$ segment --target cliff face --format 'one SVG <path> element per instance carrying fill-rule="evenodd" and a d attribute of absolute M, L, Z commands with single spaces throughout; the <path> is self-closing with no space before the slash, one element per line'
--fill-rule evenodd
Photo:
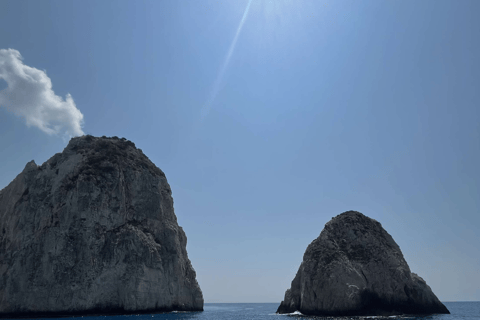
<path fill-rule="evenodd" d="M 186 247 L 187 240 L 183 229 L 177 224 L 170 187 L 163 172 L 158 168 L 131 142 L 125 139 L 85 136 L 72 139 L 63 152 L 55 155 L 39 167 L 32 161 L 7 187 L 0 191 L 0 316 L 133 313 L 179 310 L 189 311 L 203 310 L 203 297 L 193 268 L 187 256 Z"/>
<path fill-rule="evenodd" d="M 438 299 L 423 279 L 411 272 L 398 245 L 378 222 L 354 211 L 349 211 L 339 215 L 326 224 L 319 237 L 308 246 L 298 272 L 277 311 L 279 313 L 291 313 L 297 311 L 307 315 L 342 316 L 365 315 L 425 314 L 450 313 Z"/>

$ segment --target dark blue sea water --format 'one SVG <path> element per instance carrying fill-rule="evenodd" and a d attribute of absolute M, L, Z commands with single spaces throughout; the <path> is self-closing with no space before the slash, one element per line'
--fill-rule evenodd
<path fill-rule="evenodd" d="M 445 302 L 446 307 L 450 310 L 451 314 L 447 315 L 435 315 L 419 317 L 398 316 L 392 317 L 355 317 L 335 318 L 309 317 L 301 315 L 277 315 L 275 312 L 279 304 L 277 303 L 247 303 L 217 304 L 207 303 L 204 307 L 204 312 L 177 312 L 161 314 L 117 316 L 83 317 L 84 320 L 191 320 L 218 320 L 222 319 L 239 320 L 280 320 L 325 319 L 345 320 L 349 319 L 356 320 L 363 320 L 370 319 L 379 320 L 384 319 L 393 320 L 397 319 L 408 320 L 418 319 L 431 320 L 463 320 L 480 319 L 480 302 Z M 74 318 L 78 320 L 82 318 Z"/>

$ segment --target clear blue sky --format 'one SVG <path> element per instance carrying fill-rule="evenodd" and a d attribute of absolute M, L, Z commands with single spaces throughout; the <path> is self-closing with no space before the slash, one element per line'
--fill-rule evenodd
<path fill-rule="evenodd" d="M 353 209 L 378 220 L 399 244 L 412 270 L 423 277 L 442 301 L 480 300 L 480 32 L 480 1 L 386 1 L 284 1 L 280 0 L 196 1 L 10 1 L 0 1 L 0 49 L 15 49 L 22 55 L 24 65 L 46 72 L 55 93 L 64 100 L 69 93 L 83 117 L 83 132 L 97 136 L 119 136 L 132 140 L 166 174 L 173 191 L 176 214 L 188 237 L 187 250 L 207 302 L 280 302 L 300 264 L 305 249 L 334 215 Z M 32 109 L 24 109 L 24 115 L 0 105 L 0 189 L 7 185 L 33 158 L 39 165 L 66 146 L 65 133 L 52 134 L 26 123 Z M 7 88 L 7 82 L 0 79 L 0 89 Z"/>

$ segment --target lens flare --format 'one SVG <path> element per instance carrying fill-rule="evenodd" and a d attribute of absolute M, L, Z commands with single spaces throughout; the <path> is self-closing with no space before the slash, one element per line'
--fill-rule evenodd
<path fill-rule="evenodd" d="M 222 80 L 229 63 L 232 55 L 234 51 L 237 40 L 247 17 L 252 0 L 249 0 L 245 10 L 242 18 L 236 32 L 220 70 L 216 78 L 209 98 L 206 103 L 202 108 L 201 117 L 202 120 L 207 116 L 211 109 L 214 101 L 219 91 Z"/>

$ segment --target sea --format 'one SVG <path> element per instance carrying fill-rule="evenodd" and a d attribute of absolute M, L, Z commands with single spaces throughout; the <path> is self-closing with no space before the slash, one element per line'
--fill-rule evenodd
<path fill-rule="evenodd" d="M 203 312 L 176 312 L 157 314 L 126 315 L 108 316 L 97 316 L 71 317 L 77 320 L 194 320 L 287 320 L 329 319 L 336 320 L 365 320 L 369 319 L 376 320 L 393 320 L 397 319 L 408 320 L 420 319 L 427 320 L 463 320 L 480 319 L 480 302 L 443 302 L 452 314 L 433 315 L 425 316 L 410 316 L 370 317 L 366 316 L 362 317 L 325 317 L 307 316 L 297 313 L 285 315 L 279 315 L 275 313 L 279 303 L 205 303 Z"/>

